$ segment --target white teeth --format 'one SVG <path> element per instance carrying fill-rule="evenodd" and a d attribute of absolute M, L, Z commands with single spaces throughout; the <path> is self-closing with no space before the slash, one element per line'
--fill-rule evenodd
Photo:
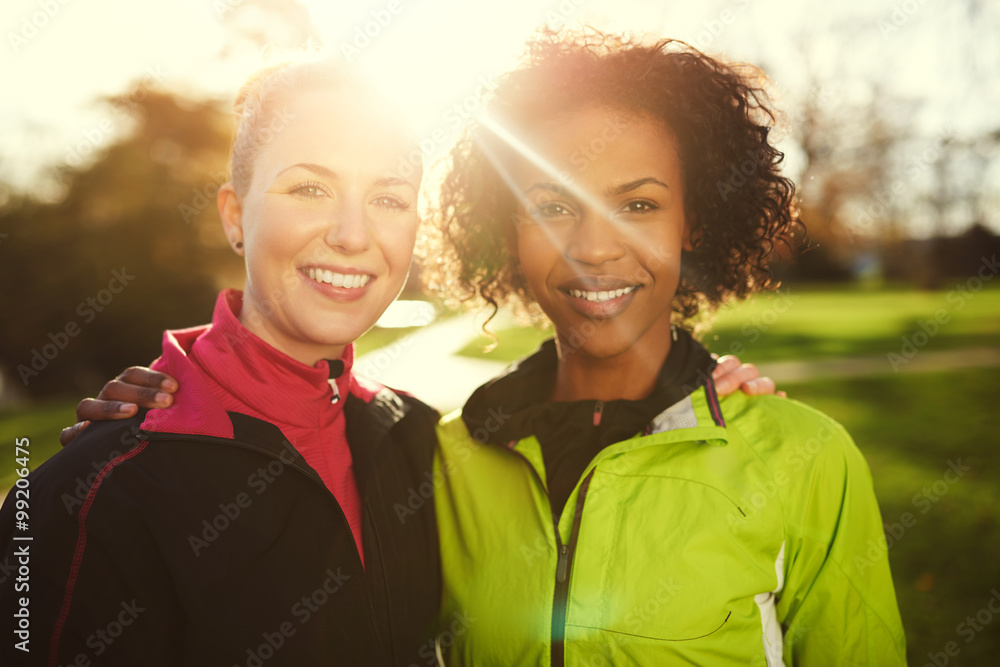
<path fill-rule="evenodd" d="M 574 297 L 583 299 L 594 302 L 603 302 L 620 297 L 633 291 L 638 288 L 635 285 L 630 287 L 617 289 L 612 291 L 586 291 L 574 289 L 568 291 Z"/>
<path fill-rule="evenodd" d="M 370 276 L 366 274 L 342 274 L 333 272 L 329 270 L 321 269 L 311 267 L 306 270 L 306 273 L 310 279 L 320 282 L 324 282 L 336 287 L 340 287 L 352 289 L 365 286 L 370 281 Z"/>

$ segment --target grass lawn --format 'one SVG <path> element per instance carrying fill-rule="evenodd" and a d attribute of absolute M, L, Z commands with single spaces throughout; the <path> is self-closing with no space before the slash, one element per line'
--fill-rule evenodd
<path fill-rule="evenodd" d="M 75 411 L 78 400 L 68 400 L 37 405 L 29 409 L 0 413 L 0 494 L 15 483 L 17 476 L 14 472 L 15 466 L 15 440 L 27 437 L 30 441 L 30 468 L 35 468 L 54 454 L 61 448 L 58 437 L 62 428 L 73 425 L 76 421 Z"/>
<path fill-rule="evenodd" d="M 974 293 L 950 289 L 941 291 L 837 289 L 829 290 L 792 288 L 727 308 L 720 312 L 703 340 L 709 349 L 720 354 L 734 353 L 756 362 L 790 359 L 815 359 L 900 353 L 905 338 L 925 350 L 944 350 L 964 347 L 1000 345 L 1000 288 L 998 284 Z M 935 332 L 921 347 L 925 331 Z"/>
<path fill-rule="evenodd" d="M 355 356 L 357 357 L 368 353 L 390 344 L 395 341 L 417 331 L 420 327 L 376 328 L 370 330 L 355 342 Z"/>
<path fill-rule="evenodd" d="M 921 321 L 930 330 L 938 329 L 920 349 L 937 350 L 1000 345 L 1000 284 L 988 284 L 987 288 L 975 293 L 951 289 L 929 292 L 910 290 L 867 290 L 860 288 L 783 288 L 780 293 L 765 295 L 724 308 L 715 317 L 710 331 L 703 334 L 702 341 L 712 352 L 737 354 L 745 361 L 761 362 L 794 359 L 815 359 L 900 353 L 904 337 L 919 344 L 923 339 Z M 494 350 L 484 354 L 483 349 L 490 341 L 484 337 L 473 340 L 460 353 L 465 355 L 510 362 L 532 352 L 552 331 L 528 327 L 515 327 L 497 330 L 500 342 Z"/>

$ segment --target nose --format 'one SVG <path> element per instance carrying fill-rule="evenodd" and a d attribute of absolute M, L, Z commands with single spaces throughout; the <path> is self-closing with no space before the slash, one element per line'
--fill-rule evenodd
<path fill-rule="evenodd" d="M 585 264 L 595 266 L 621 258 L 626 253 L 621 237 L 621 232 L 613 221 L 606 215 L 594 212 L 588 211 L 571 230 L 565 246 L 565 255 L 571 260 Z"/>
<path fill-rule="evenodd" d="M 371 245 L 371 235 L 366 214 L 365 208 L 362 202 L 353 202 L 343 201 L 332 214 L 325 237 L 326 243 L 333 248 L 345 254 L 355 254 L 367 250 Z"/>

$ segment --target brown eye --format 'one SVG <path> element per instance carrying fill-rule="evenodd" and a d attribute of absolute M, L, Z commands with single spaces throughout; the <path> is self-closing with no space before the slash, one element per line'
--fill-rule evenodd
<path fill-rule="evenodd" d="M 622 210 L 627 213 L 638 213 L 652 211 L 658 208 L 655 204 L 646 200 L 637 200 L 626 203 Z"/>
<path fill-rule="evenodd" d="M 406 210 L 410 207 L 409 203 L 398 197 L 393 195 L 380 195 L 373 200 L 373 204 L 381 208 L 396 210 Z"/>
<path fill-rule="evenodd" d="M 324 187 L 320 184 L 316 182 L 308 182 L 297 185 L 289 190 L 289 194 L 293 194 L 308 199 L 318 199 L 327 196 L 328 194 Z"/>
<path fill-rule="evenodd" d="M 571 214 L 571 211 L 565 206 L 557 202 L 548 202 L 539 205 L 531 211 L 532 216 L 549 217 L 554 217 Z"/>

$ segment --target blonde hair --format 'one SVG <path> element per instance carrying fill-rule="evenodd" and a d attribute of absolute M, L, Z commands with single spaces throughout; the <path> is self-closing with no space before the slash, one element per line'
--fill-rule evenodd
<path fill-rule="evenodd" d="M 238 196 L 245 196 L 252 180 L 254 164 L 263 146 L 282 130 L 287 119 L 279 107 L 279 100 L 307 91 L 318 90 L 338 91 L 349 90 L 372 95 L 374 91 L 360 81 L 356 74 L 340 62 L 330 59 L 305 61 L 291 61 L 264 68 L 251 75 L 239 90 L 233 108 L 237 123 L 230 158 L 231 181 Z"/>

